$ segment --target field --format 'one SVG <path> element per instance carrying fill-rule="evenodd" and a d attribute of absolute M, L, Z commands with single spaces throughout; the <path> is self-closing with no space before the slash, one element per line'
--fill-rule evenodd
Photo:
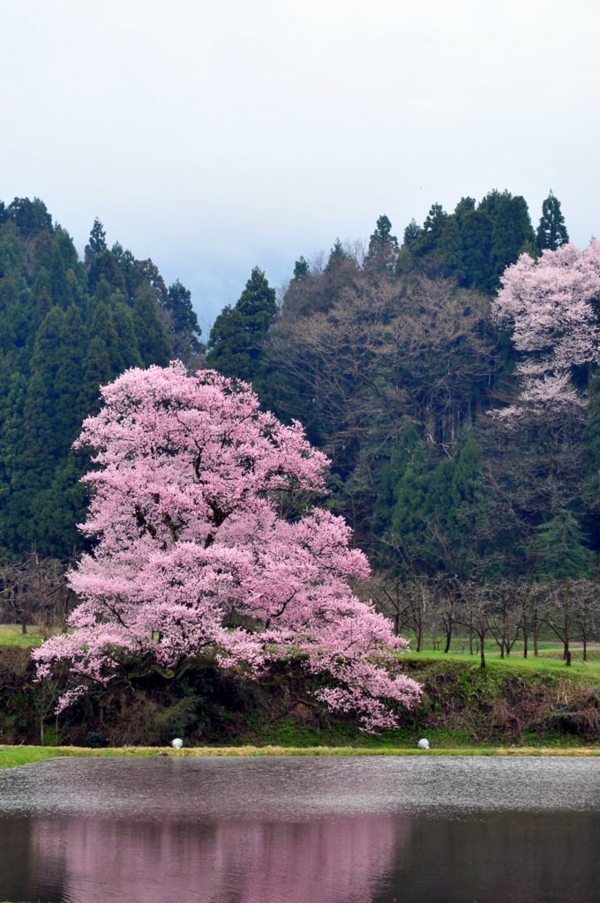
<path fill-rule="evenodd" d="M 547 643 L 540 646 L 540 654 L 535 658 L 531 652 L 528 657 L 524 659 L 521 652 L 513 650 L 509 656 L 502 659 L 496 647 L 485 651 L 486 666 L 493 669 L 501 668 L 515 672 L 533 673 L 548 672 L 563 676 L 572 677 L 580 676 L 600 680 L 600 648 L 588 649 L 588 660 L 583 662 L 581 646 L 571 647 L 572 655 L 572 665 L 567 669 L 562 658 L 562 647 L 555 644 Z M 409 661 L 446 661 L 469 662 L 478 668 L 480 659 L 478 655 L 470 655 L 466 652 L 451 651 L 447 654 L 426 647 L 421 653 L 412 652 L 402 657 Z"/>

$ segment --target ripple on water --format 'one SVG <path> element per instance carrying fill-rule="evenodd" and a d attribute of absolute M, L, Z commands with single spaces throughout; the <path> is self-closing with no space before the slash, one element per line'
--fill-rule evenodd
<path fill-rule="evenodd" d="M 135 814 L 150 819 L 178 818 L 182 812 L 191 820 L 201 820 L 216 814 L 221 818 L 268 817 L 282 820 L 305 818 L 328 814 L 418 812 L 455 814 L 488 811 L 592 810 L 600 808 L 600 763 L 593 759 L 518 757 L 424 757 L 390 758 L 304 758 L 284 757 L 254 758 L 60 759 L 0 772 L 0 815 L 80 815 L 116 818 Z"/>

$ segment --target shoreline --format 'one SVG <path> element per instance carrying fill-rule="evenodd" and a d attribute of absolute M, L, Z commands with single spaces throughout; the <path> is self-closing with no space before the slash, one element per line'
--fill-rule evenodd
<path fill-rule="evenodd" d="M 0 746 L 0 769 L 32 764 L 56 758 L 81 757 L 141 758 L 162 757 L 182 758 L 251 757 L 272 757 L 277 756 L 300 757 L 398 757 L 413 756 L 438 757 L 442 756 L 519 757 L 600 757 L 600 746 L 586 747 L 461 747 L 420 750 L 415 748 L 399 747 L 385 749 L 323 746 L 301 747 L 264 746 L 214 747 L 193 747 L 176 750 L 170 747 L 124 747 L 97 749 L 67 746 L 63 747 L 9 746 Z"/>

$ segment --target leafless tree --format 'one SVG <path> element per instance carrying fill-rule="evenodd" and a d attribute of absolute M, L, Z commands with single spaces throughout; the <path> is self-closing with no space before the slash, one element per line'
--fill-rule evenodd
<path fill-rule="evenodd" d="M 18 623 L 24 635 L 30 625 L 36 625 L 45 638 L 53 628 L 64 628 L 72 596 L 65 579 L 65 569 L 62 563 L 56 559 L 44 558 L 33 552 L 18 561 L 7 563 L 0 567 L 0 602 L 6 619 Z"/>

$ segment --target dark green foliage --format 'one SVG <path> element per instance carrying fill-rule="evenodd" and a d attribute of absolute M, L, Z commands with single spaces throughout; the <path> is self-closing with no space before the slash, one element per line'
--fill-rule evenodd
<path fill-rule="evenodd" d="M 88 283 L 90 293 L 93 293 L 101 280 L 105 280 L 113 289 L 125 292 L 126 286 L 125 279 L 113 255 L 110 251 L 106 250 L 99 254 L 92 257 L 88 269 Z"/>
<path fill-rule="evenodd" d="M 350 256 L 345 250 L 341 241 L 338 236 L 335 241 L 333 248 L 331 250 L 325 269 L 325 273 L 330 273 L 334 272 L 350 260 Z"/>
<path fill-rule="evenodd" d="M 544 201 L 542 207 L 542 215 L 536 233 L 536 247 L 539 254 L 546 249 L 555 250 L 570 241 L 559 201 L 550 190 L 549 196 Z"/>
<path fill-rule="evenodd" d="M 365 272 L 374 280 L 379 276 L 392 276 L 395 270 L 398 251 L 398 242 L 396 236 L 391 234 L 392 225 L 388 217 L 384 215 L 378 218 L 375 231 L 370 237 L 368 249 L 364 265 Z"/>
<path fill-rule="evenodd" d="M 43 231 L 53 232 L 52 219 L 44 203 L 38 197 L 31 200 L 27 198 L 15 198 L 7 209 L 8 216 L 15 224 L 21 235 L 27 238 L 38 234 Z"/>
<path fill-rule="evenodd" d="M 226 307 L 217 318 L 210 334 L 208 344 L 207 365 L 230 377 L 237 377 L 253 383 L 259 394 L 266 375 L 266 362 L 264 352 L 264 346 L 267 334 L 275 319 L 277 312 L 275 292 L 269 285 L 263 271 L 255 267 L 236 305 Z"/>
<path fill-rule="evenodd" d="M 413 218 L 405 229 L 403 237 L 403 244 L 409 249 L 413 248 L 419 240 L 422 230 Z"/>
<path fill-rule="evenodd" d="M 99 388 L 128 367 L 167 363 L 171 357 L 197 347 L 197 322 L 187 290 L 178 282 L 168 294 L 159 272 L 150 260 L 138 261 L 118 244 L 108 251 L 103 224 L 95 220 L 82 263 L 66 230 L 54 224 L 41 200 L 15 199 L 0 215 L 0 553 L 3 557 L 22 554 L 34 547 L 42 554 L 66 558 L 82 546 L 75 527 L 84 517 L 85 491 L 78 481 L 89 464 L 84 454 L 70 451 L 84 418 L 99 408 Z"/>
<path fill-rule="evenodd" d="M 156 364 L 164 366 L 170 361 L 170 348 L 165 329 L 159 317 L 159 313 L 150 287 L 145 287 L 138 292 L 133 309 L 133 323 L 140 355 L 144 365 Z"/>
<path fill-rule="evenodd" d="M 478 209 L 490 218 L 492 226 L 492 242 L 490 256 L 490 268 L 488 290 L 492 292 L 498 288 L 500 278 L 506 267 L 515 262 L 521 253 L 533 250 L 535 239 L 526 202 L 523 197 L 513 196 L 507 191 L 493 191 L 482 200 Z"/>
<path fill-rule="evenodd" d="M 90 234 L 88 244 L 85 249 L 85 253 L 86 261 L 103 253 L 107 250 L 106 237 L 106 233 L 102 224 L 97 217 L 95 219 Z"/>
<path fill-rule="evenodd" d="M 174 284 L 169 287 L 165 308 L 168 314 L 172 349 L 175 356 L 187 362 L 194 355 L 198 354 L 202 347 L 200 341 L 201 330 L 199 326 L 198 319 L 192 305 L 190 291 L 177 280 Z"/>
<path fill-rule="evenodd" d="M 597 376 L 590 384 L 590 398 L 586 414 L 586 422 L 582 437 L 583 491 L 583 498 L 588 510 L 588 521 L 589 531 L 594 536 L 594 548 L 600 548 L 600 380 Z"/>
<path fill-rule="evenodd" d="M 309 267 L 308 263 L 302 255 L 295 263 L 294 268 L 293 279 L 296 281 L 300 281 L 308 275 L 309 271 Z"/>
<path fill-rule="evenodd" d="M 119 370 L 142 366 L 143 360 L 139 348 L 139 342 L 134 323 L 134 313 L 121 299 L 117 293 L 110 300 L 110 316 L 114 330 L 122 364 Z M 157 328 L 162 335 L 162 326 L 160 323 Z"/>
<path fill-rule="evenodd" d="M 405 231 L 403 244 L 398 261 L 398 272 L 405 274 L 416 270 L 432 277 L 453 277 L 460 285 L 493 295 L 499 286 L 499 280 L 506 267 L 515 262 L 520 254 L 534 249 L 535 237 L 524 198 L 512 195 L 508 192 L 491 191 L 477 206 L 474 198 L 462 198 L 453 214 L 447 214 L 438 203 L 432 206 L 422 228 L 412 221 Z"/>
<path fill-rule="evenodd" d="M 82 376 L 78 394 L 78 408 L 93 414 L 97 413 L 100 403 L 100 396 L 99 391 L 100 387 L 110 381 L 112 374 L 110 356 L 104 339 L 96 335 L 90 341 L 83 368 Z"/>
<path fill-rule="evenodd" d="M 404 452 L 404 466 L 397 478 L 389 527 L 384 536 L 385 545 L 394 551 L 388 557 L 388 569 L 410 576 L 414 574 L 435 574 L 445 571 L 463 578 L 472 576 L 482 565 L 489 513 L 485 489 L 481 451 L 473 435 L 468 435 L 455 458 L 440 457 L 433 448 L 413 434 L 414 447 Z"/>
<path fill-rule="evenodd" d="M 579 579 L 588 575 L 593 567 L 594 555 L 588 547 L 581 527 L 572 512 L 567 509 L 559 510 L 553 518 L 539 527 L 537 531 L 536 547 L 538 576 L 544 580 L 559 579 Z"/>
<path fill-rule="evenodd" d="M 380 568 L 414 578 L 453 574 L 465 579 L 495 579 L 505 575 L 576 576 L 587 573 L 591 551 L 600 549 L 600 394 L 592 378 L 586 430 L 575 420 L 519 422 L 509 431 L 487 414 L 514 394 L 510 347 L 491 322 L 489 296 L 498 286 L 500 274 L 524 250 L 534 250 L 535 238 L 524 199 L 494 190 L 479 202 L 464 196 L 450 214 L 434 203 L 421 227 L 414 220 L 407 226 L 400 251 L 388 216 L 379 216 L 364 261 L 338 239 L 321 265 L 299 258 L 280 308 L 262 270 L 255 267 L 237 303 L 224 309 L 215 322 L 208 343 L 207 364 L 227 375 L 251 381 L 264 403 L 284 419 L 301 419 L 311 439 L 332 457 L 331 493 L 326 504 L 349 519 L 358 541 Z M 54 224 L 41 200 L 18 199 L 0 207 L 0 555 L 5 558 L 36 548 L 40 553 L 67 558 L 82 547 L 74 525 L 83 519 L 85 489 L 76 482 L 90 462 L 70 449 L 84 418 L 99 409 L 99 388 L 127 367 L 164 364 L 177 355 L 192 367 L 201 365 L 200 331 L 189 291 L 178 281 L 168 288 L 151 259 L 138 260 L 117 241 L 109 249 L 103 225 L 95 220 L 82 262 L 67 231 Z M 567 241 L 558 201 L 550 194 L 537 235 L 537 250 Z M 588 366 L 575 373 L 583 392 L 593 374 Z"/>

